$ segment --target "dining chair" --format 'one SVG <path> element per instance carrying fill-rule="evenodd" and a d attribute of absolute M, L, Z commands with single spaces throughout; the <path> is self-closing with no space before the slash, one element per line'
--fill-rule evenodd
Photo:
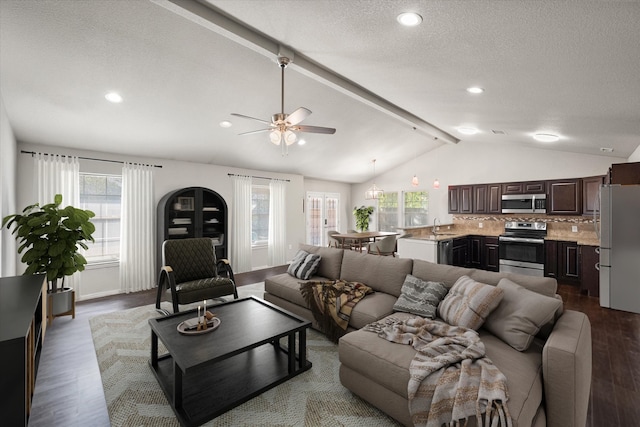
<path fill-rule="evenodd" d="M 374 242 L 368 244 L 367 252 L 374 255 L 391 256 L 395 257 L 396 239 L 396 235 L 391 235 L 383 238 Z"/>

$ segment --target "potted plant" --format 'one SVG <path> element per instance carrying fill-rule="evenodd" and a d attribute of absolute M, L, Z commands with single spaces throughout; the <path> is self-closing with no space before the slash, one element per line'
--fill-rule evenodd
<path fill-rule="evenodd" d="M 17 225 L 12 233 L 19 242 L 18 254 L 26 251 L 20 260 L 28 265 L 24 275 L 40 273 L 46 273 L 46 279 L 48 283 L 48 292 L 53 299 L 52 304 L 52 315 L 69 312 L 73 305 L 72 289 L 64 287 L 64 278 L 84 269 L 87 262 L 83 255 L 79 252 L 78 246 L 88 249 L 85 241 L 94 241 L 93 235 L 96 226 L 89 220 L 96 215 L 92 211 L 80 209 L 68 206 L 61 210 L 62 196 L 57 193 L 53 203 L 42 206 L 35 204 L 26 207 L 21 214 L 9 215 L 3 219 L 2 226 L 10 229 L 13 224 Z M 62 279 L 59 288 L 58 279 Z"/>
<path fill-rule="evenodd" d="M 360 207 L 354 207 L 353 213 L 355 217 L 356 221 L 356 228 L 362 232 L 364 231 L 368 231 L 369 223 L 371 214 L 375 211 L 373 206 L 364 207 L 366 206 L 362 206 Z"/>

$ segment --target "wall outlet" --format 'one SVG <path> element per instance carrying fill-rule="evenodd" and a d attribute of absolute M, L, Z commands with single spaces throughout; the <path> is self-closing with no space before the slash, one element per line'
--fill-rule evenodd
<path fill-rule="evenodd" d="M 483 228 L 483 223 L 481 222 L 479 222 L 478 226 L 480 227 L 478 228 Z"/>
<path fill-rule="evenodd" d="M 447 226 L 447 230 L 450 230 L 451 228 L 451 226 Z"/>
<path fill-rule="evenodd" d="M 575 226 L 575 225 L 571 227 L 572 232 L 577 233 L 578 231 L 578 226 Z"/>

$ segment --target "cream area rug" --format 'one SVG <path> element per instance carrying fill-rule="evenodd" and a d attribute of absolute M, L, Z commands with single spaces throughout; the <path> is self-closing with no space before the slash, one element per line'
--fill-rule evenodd
<path fill-rule="evenodd" d="M 337 347 L 317 331 L 309 330 L 307 337 L 308 358 L 313 364 L 311 369 L 210 421 L 204 426 L 391 426 L 400 425 L 375 408 L 354 395 L 340 384 L 338 373 L 339 365 Z M 150 331 L 148 319 L 160 316 L 153 304 L 132 309 L 97 316 L 89 320 L 110 418 L 112 426 L 151 427 L 180 426 L 167 400 L 148 364 L 150 353 Z M 239 287 L 239 297 L 251 295 L 263 297 L 263 283 Z"/>

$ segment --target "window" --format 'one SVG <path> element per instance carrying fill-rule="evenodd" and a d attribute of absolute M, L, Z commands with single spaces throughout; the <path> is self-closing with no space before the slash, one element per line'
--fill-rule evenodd
<path fill-rule="evenodd" d="M 385 192 L 378 200 L 378 231 L 396 231 L 399 224 L 398 220 L 399 216 L 398 192 Z"/>
<path fill-rule="evenodd" d="M 268 243 L 269 221 L 269 214 L 270 192 L 269 186 L 263 185 L 253 185 L 251 199 L 252 197 L 252 219 L 251 240 L 252 246 L 266 245 Z"/>
<path fill-rule="evenodd" d="M 428 192 L 424 191 L 417 191 L 413 192 L 404 192 L 404 227 L 420 226 L 424 226 L 428 225 Z"/>
<path fill-rule="evenodd" d="M 94 211 L 95 217 L 91 220 L 97 229 L 93 235 L 95 242 L 87 244 L 90 248 L 83 253 L 89 263 L 119 261 L 120 239 L 121 192 L 122 186 L 122 176 L 80 173 L 80 208 Z"/>
<path fill-rule="evenodd" d="M 413 192 L 385 192 L 378 200 L 378 231 L 396 231 L 399 226 L 404 227 L 424 226 L 428 224 L 428 192 L 424 191 L 417 191 Z M 402 202 L 399 201 L 401 196 Z"/>

